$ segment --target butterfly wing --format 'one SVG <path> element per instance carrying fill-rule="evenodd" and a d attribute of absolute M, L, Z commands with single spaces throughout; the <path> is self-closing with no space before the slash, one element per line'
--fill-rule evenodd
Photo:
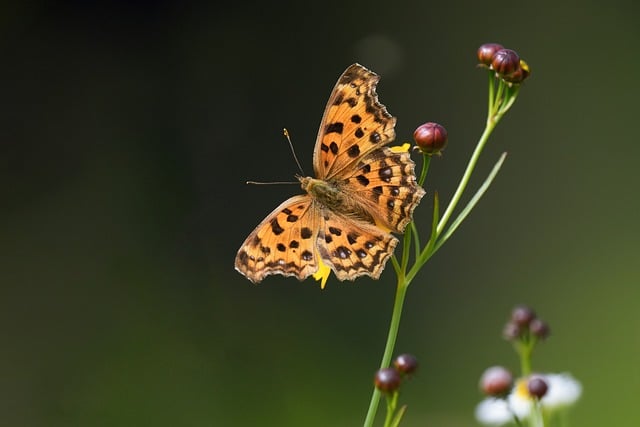
<path fill-rule="evenodd" d="M 415 165 L 408 152 L 394 152 L 386 146 L 373 151 L 360 160 L 354 168 L 349 170 L 350 175 L 342 181 L 343 189 L 353 200 L 374 218 L 376 224 L 394 232 L 403 232 L 406 226 L 412 219 L 412 213 L 426 192 L 417 183 L 414 171 Z"/>
<path fill-rule="evenodd" d="M 385 106 L 378 102 L 378 98 L 375 89 L 380 77 L 360 64 L 353 64 L 345 70 L 336 84 L 331 94 L 322 119 L 315 147 L 313 163 L 316 177 L 328 180 L 343 173 L 356 161 L 371 151 L 391 142 L 395 137 L 394 127 L 397 120 L 387 112 Z"/>
<path fill-rule="evenodd" d="M 392 235 L 371 224 L 327 210 L 322 211 L 323 220 L 318 237 L 318 252 L 324 263 L 330 267 L 339 280 L 352 280 L 363 275 L 368 275 L 377 280 L 380 275 L 399 240 Z"/>
<path fill-rule="evenodd" d="M 307 195 L 299 195 L 286 200 L 265 218 L 247 238 L 238 251 L 235 261 L 235 269 L 248 278 L 251 282 L 258 283 L 268 275 L 281 274 L 285 276 L 294 276 L 301 280 L 316 272 L 318 268 L 315 249 L 319 226 L 320 217 L 311 197 Z"/>

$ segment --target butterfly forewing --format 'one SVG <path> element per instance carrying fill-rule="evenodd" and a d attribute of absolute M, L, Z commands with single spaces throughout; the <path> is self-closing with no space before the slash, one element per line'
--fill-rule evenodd
<path fill-rule="evenodd" d="M 380 77 L 359 64 L 352 64 L 340 77 L 328 101 L 319 130 L 314 153 L 314 168 L 317 178 L 330 179 L 348 173 L 351 165 L 371 151 L 391 142 L 395 137 L 394 127 L 396 119 L 389 114 L 384 105 L 380 104 L 375 89 Z"/>

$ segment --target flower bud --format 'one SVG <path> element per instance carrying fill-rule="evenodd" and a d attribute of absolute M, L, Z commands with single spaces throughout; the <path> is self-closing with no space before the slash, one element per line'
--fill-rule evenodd
<path fill-rule="evenodd" d="M 401 378 L 399 373 L 396 369 L 390 368 L 382 368 L 376 372 L 374 379 L 375 387 L 379 390 L 384 393 L 391 393 L 395 391 L 399 388 L 401 382 Z"/>
<path fill-rule="evenodd" d="M 538 376 L 533 376 L 528 380 L 527 384 L 527 388 L 530 395 L 535 398 L 540 399 L 547 393 L 548 387 L 547 383 L 542 377 Z"/>
<path fill-rule="evenodd" d="M 516 323 L 510 320 L 505 326 L 503 330 L 503 337 L 508 341 L 514 341 L 520 338 L 522 334 L 522 328 Z"/>
<path fill-rule="evenodd" d="M 414 139 L 420 151 L 426 154 L 431 155 L 436 154 L 440 155 L 442 151 L 446 146 L 448 141 L 448 135 L 446 129 L 440 124 L 432 122 L 427 122 L 418 127 L 414 132 Z"/>
<path fill-rule="evenodd" d="M 491 67 L 493 57 L 496 52 L 504 48 L 502 45 L 495 43 L 485 43 L 478 48 L 477 53 L 477 57 L 480 64 L 487 67 Z"/>
<path fill-rule="evenodd" d="M 402 354 L 397 356 L 393 363 L 397 371 L 398 371 L 402 374 L 409 375 L 414 374 L 418 367 L 418 362 L 415 356 L 408 354 Z"/>
<path fill-rule="evenodd" d="M 513 381 L 513 377 L 509 370 L 501 366 L 494 366 L 485 370 L 480 379 L 480 387 L 482 392 L 490 396 L 498 397 L 507 395 L 512 387 Z"/>
<path fill-rule="evenodd" d="M 511 318 L 512 321 L 522 328 L 528 327 L 530 323 L 536 316 L 535 312 L 529 307 L 524 305 L 520 305 L 515 307 L 512 311 Z"/>
<path fill-rule="evenodd" d="M 517 71 L 520 66 L 520 59 L 517 53 L 510 49 L 501 49 L 494 53 L 492 60 L 491 66 L 496 73 L 501 77 L 508 76 L 512 74 Z"/>
<path fill-rule="evenodd" d="M 539 339 L 546 339 L 550 334 L 550 329 L 547 323 L 543 321 L 538 318 L 533 318 L 530 323 L 529 326 L 531 333 Z"/>
<path fill-rule="evenodd" d="M 524 60 L 520 60 L 520 66 L 512 73 L 507 75 L 503 75 L 502 78 L 507 82 L 517 84 L 522 83 L 530 74 L 528 66 Z"/>

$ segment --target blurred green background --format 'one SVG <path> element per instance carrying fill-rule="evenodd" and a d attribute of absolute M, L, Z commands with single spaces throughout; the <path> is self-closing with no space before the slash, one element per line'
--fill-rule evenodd
<path fill-rule="evenodd" d="M 283 199 L 300 191 L 296 186 L 245 186 L 245 180 L 291 180 L 297 170 L 281 132 L 287 126 L 305 169 L 309 172 L 317 127 L 330 91 L 341 72 L 356 60 L 382 75 L 379 97 L 397 119 L 398 140 L 409 140 L 417 124 L 435 120 L 448 128 L 450 141 L 444 156 L 433 161 L 417 221 L 427 227 L 434 190 L 445 203 L 452 194 L 485 122 L 486 74 L 475 68 L 475 50 L 483 42 L 499 42 L 518 51 L 533 69 L 516 104 L 494 134 L 471 185 L 474 190 L 504 150 L 510 154 L 493 187 L 458 232 L 428 264 L 409 290 L 396 351 L 414 353 L 421 362 L 420 374 L 403 389 L 402 401 L 410 406 L 403 426 L 474 426 L 473 408 L 481 398 L 476 384 L 484 368 L 499 363 L 517 371 L 517 359 L 500 332 L 514 304 L 529 303 L 552 327 L 552 337 L 535 351 L 534 370 L 571 373 L 584 384 L 584 396 L 570 415 L 573 426 L 639 426 L 635 400 L 640 384 L 639 250 L 638 199 L 640 35 L 640 7 L 633 1 L 531 2 L 372 2 L 211 3 L 181 2 L 6 2 L 0 12 L 0 163 L 1 194 L 0 249 L 0 425 L 12 426 L 361 426 L 385 341 L 394 290 L 394 277 L 390 267 L 380 279 L 341 283 L 332 278 L 323 292 L 315 282 L 272 277 L 256 287 L 233 270 L 234 253 L 252 228 Z"/>

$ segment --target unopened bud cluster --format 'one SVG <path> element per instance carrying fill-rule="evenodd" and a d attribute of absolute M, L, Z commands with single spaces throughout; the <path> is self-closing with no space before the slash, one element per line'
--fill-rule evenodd
<path fill-rule="evenodd" d="M 519 305 L 512 310 L 511 317 L 503 329 L 503 337 L 509 341 L 528 340 L 529 338 L 546 339 L 550 334 L 550 329 L 547 323 L 540 319 L 533 310 L 529 306 Z"/>
<path fill-rule="evenodd" d="M 383 368 L 377 371 L 374 378 L 374 383 L 377 389 L 384 393 L 389 394 L 396 392 L 399 388 L 403 380 L 409 377 L 417 371 L 418 365 L 417 359 L 412 354 L 404 354 L 397 356 L 393 363 L 393 367 L 387 368 Z"/>
<path fill-rule="evenodd" d="M 517 52 L 513 50 L 504 48 L 502 45 L 495 43 L 487 43 L 478 47 L 477 56 L 480 65 L 494 71 L 497 78 L 501 79 L 511 84 L 517 84 L 521 83 L 530 75 L 530 71 L 529 67 L 525 61 L 521 59 Z"/>

